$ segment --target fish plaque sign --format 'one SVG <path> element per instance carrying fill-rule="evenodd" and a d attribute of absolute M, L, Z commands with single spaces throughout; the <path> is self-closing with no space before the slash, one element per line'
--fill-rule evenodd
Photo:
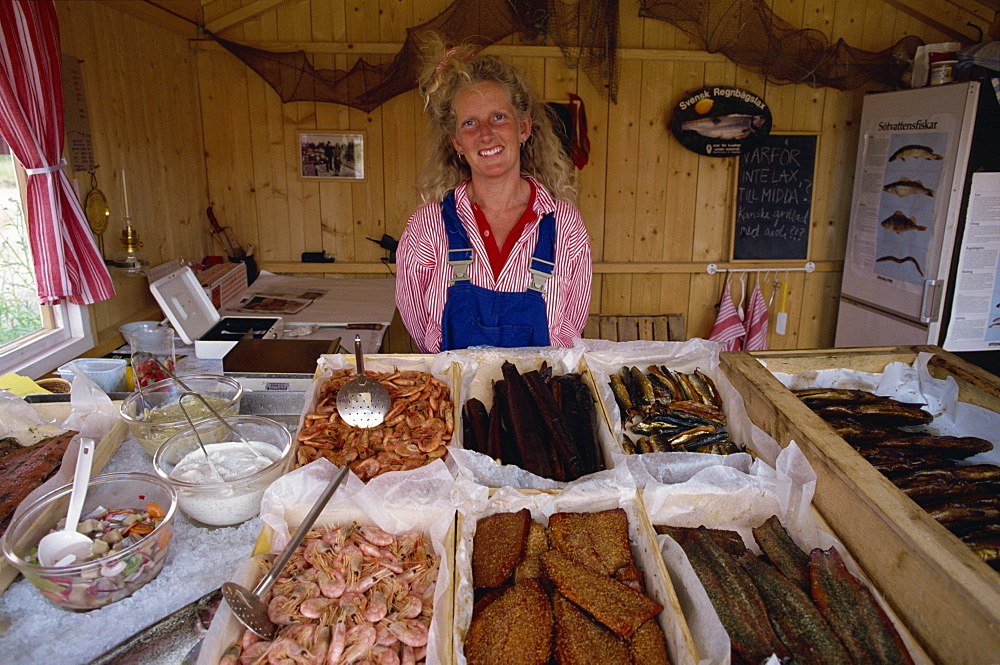
<path fill-rule="evenodd" d="M 740 88 L 721 86 L 709 86 L 689 94 L 679 101 L 673 110 L 669 123 L 670 128 L 677 140 L 688 149 L 702 155 L 717 157 L 735 156 L 764 139 L 770 133 L 772 122 L 771 112 L 762 99 L 749 91 Z"/>
<path fill-rule="evenodd" d="M 795 260 L 807 258 L 817 139 L 816 134 L 771 134 L 759 144 L 740 155 L 737 178 L 736 213 L 733 246 L 733 260 Z"/>

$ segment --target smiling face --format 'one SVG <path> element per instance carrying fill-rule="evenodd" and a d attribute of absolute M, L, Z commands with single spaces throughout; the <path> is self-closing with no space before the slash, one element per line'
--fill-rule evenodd
<path fill-rule="evenodd" d="M 467 161 L 474 177 L 497 177 L 506 175 L 512 172 L 518 176 L 520 172 L 520 144 L 530 136 L 532 123 L 529 114 L 519 119 L 505 88 L 491 81 L 483 81 L 462 89 L 454 96 L 453 107 L 456 119 L 456 129 L 451 138 L 453 146 Z"/>

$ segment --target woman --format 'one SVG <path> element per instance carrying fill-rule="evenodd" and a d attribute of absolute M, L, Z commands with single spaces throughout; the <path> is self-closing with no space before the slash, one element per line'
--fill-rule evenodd
<path fill-rule="evenodd" d="M 428 353 L 472 346 L 570 346 L 583 329 L 589 310 L 591 282 L 590 241 L 578 210 L 571 201 L 576 198 L 575 171 L 554 131 L 547 107 L 535 98 L 520 72 L 496 57 L 476 54 L 472 45 L 447 49 L 437 39 L 424 49 L 428 65 L 419 82 L 431 123 L 432 147 L 418 186 L 424 203 L 409 220 L 398 245 L 396 299 L 403 322 L 421 351 Z"/>

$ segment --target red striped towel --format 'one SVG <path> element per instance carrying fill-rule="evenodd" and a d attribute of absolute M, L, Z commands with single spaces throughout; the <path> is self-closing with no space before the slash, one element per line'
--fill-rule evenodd
<path fill-rule="evenodd" d="M 767 336 L 769 320 L 768 308 L 758 283 L 751 295 L 746 318 L 744 322 L 746 331 L 746 338 L 744 349 L 748 351 L 767 350 L 768 346 Z"/>
<path fill-rule="evenodd" d="M 727 288 L 723 293 L 717 318 L 708 340 L 722 343 L 725 351 L 737 351 L 742 349 L 743 339 L 746 335 L 746 330 L 737 312 Z"/>

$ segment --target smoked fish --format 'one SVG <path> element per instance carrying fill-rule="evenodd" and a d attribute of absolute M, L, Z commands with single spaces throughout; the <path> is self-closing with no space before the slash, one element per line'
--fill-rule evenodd
<path fill-rule="evenodd" d="M 848 571 L 838 551 L 834 548 L 824 550 L 817 548 L 810 553 L 810 575 L 811 593 L 814 603 L 856 662 L 891 665 L 912 665 L 913 661 L 891 621 L 867 587 Z"/>
<path fill-rule="evenodd" d="M 769 561 L 787 578 L 806 593 L 809 589 L 808 556 L 795 542 L 776 516 L 772 515 L 759 526 L 752 528 L 752 533 L 756 542 Z"/>
<path fill-rule="evenodd" d="M 769 619 L 777 635 L 785 646 L 793 653 L 795 661 L 812 665 L 853 665 L 852 659 L 830 626 L 813 604 L 806 592 L 802 590 L 776 569 L 748 551 L 738 559 L 739 565 L 745 570 L 759 590 L 766 606 Z"/>
<path fill-rule="evenodd" d="M 792 655 L 775 633 L 767 614 L 767 608 L 759 591 L 744 569 L 737 564 L 736 559 L 722 549 L 706 531 L 700 527 L 681 544 L 695 572 L 702 583 L 720 619 L 730 638 L 733 649 L 748 663 L 760 663 L 769 657 L 772 653 L 783 659 Z"/>

